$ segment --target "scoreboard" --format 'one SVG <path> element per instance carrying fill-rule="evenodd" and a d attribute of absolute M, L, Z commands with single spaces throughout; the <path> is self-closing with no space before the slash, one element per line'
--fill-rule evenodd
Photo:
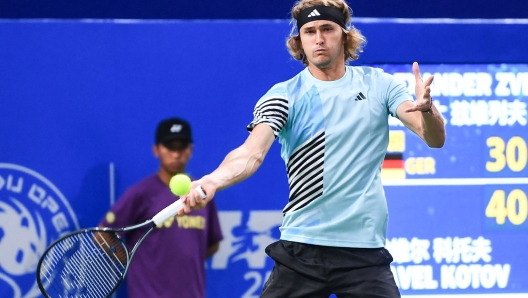
<path fill-rule="evenodd" d="M 445 120 L 447 138 L 443 149 L 431 149 L 396 118 L 390 118 L 390 138 L 388 153 L 400 155 L 403 162 L 397 167 L 383 167 L 382 175 L 390 213 L 387 247 L 394 259 L 392 270 L 403 295 L 472 294 L 476 297 L 491 293 L 495 297 L 528 297 L 528 259 L 525 254 L 528 249 L 528 144 L 527 106 L 528 100 L 528 65 L 420 65 L 423 79 L 435 75 L 431 90 L 433 101 Z M 410 65 L 374 65 L 392 74 L 407 85 L 410 92 L 414 94 L 415 81 Z"/>

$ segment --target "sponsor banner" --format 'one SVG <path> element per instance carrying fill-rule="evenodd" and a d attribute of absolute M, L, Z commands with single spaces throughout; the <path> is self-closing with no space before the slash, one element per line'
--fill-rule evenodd
<path fill-rule="evenodd" d="M 528 277 L 526 269 L 527 262 L 519 260 L 522 252 L 521 247 L 527 245 L 526 240 L 514 239 L 492 236 L 464 236 L 453 234 L 449 236 L 427 238 L 413 237 L 388 237 L 386 246 L 392 255 L 394 260 L 391 267 L 397 284 L 403 296 L 423 294 L 415 297 L 436 297 L 440 294 L 450 297 L 473 293 L 472 297 L 528 297 L 528 285 L 524 282 Z M 209 288 L 212 295 L 228 291 L 235 297 L 258 297 L 263 286 L 273 267 L 273 261 L 265 254 L 264 249 L 267 245 L 279 239 L 278 229 L 282 219 L 282 212 L 278 210 L 272 211 L 262 211 L 252 210 L 247 212 L 239 211 L 220 211 L 220 218 L 225 239 L 221 244 L 219 252 L 208 262 L 208 272 L 210 280 L 215 284 Z M 433 234 L 444 234 L 442 230 L 456 230 L 446 219 L 444 226 L 437 225 L 434 221 L 428 221 L 420 216 L 408 218 Z M 419 230 L 408 232 L 419 234 Z M 455 225 L 459 222 L 453 221 Z"/>

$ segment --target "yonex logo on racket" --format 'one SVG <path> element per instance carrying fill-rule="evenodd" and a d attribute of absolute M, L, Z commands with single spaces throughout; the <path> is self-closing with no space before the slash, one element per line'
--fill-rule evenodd
<path fill-rule="evenodd" d="M 320 13 L 316 10 L 318 9 L 314 9 L 308 16 L 309 17 L 320 16 Z"/>

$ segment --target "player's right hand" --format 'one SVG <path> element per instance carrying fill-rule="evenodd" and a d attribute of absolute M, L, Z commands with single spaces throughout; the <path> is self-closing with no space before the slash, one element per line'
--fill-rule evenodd
<path fill-rule="evenodd" d="M 204 208 L 208 202 L 212 200 L 216 192 L 216 187 L 207 179 L 206 175 L 199 180 L 192 181 L 191 187 L 191 191 L 186 195 L 180 198 L 184 202 L 184 206 L 178 213 L 178 215 L 188 214 L 193 210 L 198 210 Z M 199 185 L 206 194 L 206 198 L 202 199 L 201 192 L 196 189 Z"/>

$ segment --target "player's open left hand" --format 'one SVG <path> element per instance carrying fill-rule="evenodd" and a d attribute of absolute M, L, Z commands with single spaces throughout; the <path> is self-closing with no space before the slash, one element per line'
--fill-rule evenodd
<path fill-rule="evenodd" d="M 405 112 L 426 111 L 430 110 L 432 106 L 432 99 L 430 94 L 431 90 L 430 91 L 430 86 L 433 81 L 434 77 L 432 74 L 424 83 L 421 77 L 419 67 L 417 62 L 414 62 L 412 67 L 415 78 L 416 83 L 415 87 L 416 101 L 414 106 L 405 110 Z"/>
<path fill-rule="evenodd" d="M 184 206 L 178 213 L 178 215 L 188 214 L 193 210 L 198 210 L 204 208 L 208 202 L 212 200 L 216 192 L 216 189 L 212 183 L 208 182 L 207 178 L 203 177 L 202 179 L 193 181 L 190 192 L 186 195 L 181 197 L 182 201 L 184 202 Z M 200 185 L 202 189 L 206 196 L 205 198 L 202 197 L 202 193 L 196 189 Z"/>

